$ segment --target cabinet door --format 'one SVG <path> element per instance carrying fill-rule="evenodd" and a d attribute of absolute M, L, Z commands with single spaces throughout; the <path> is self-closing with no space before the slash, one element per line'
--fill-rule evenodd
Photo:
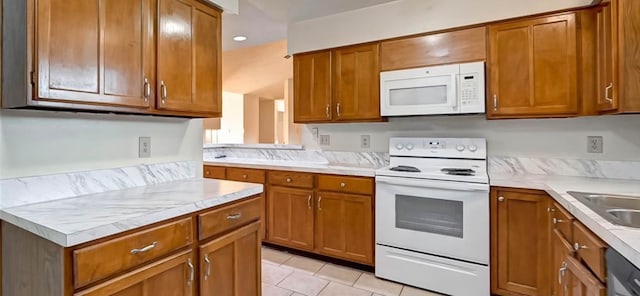
<path fill-rule="evenodd" d="M 332 119 L 331 98 L 331 51 L 322 51 L 322 52 L 294 55 L 293 59 L 294 67 L 294 121 L 298 123 L 330 121 Z"/>
<path fill-rule="evenodd" d="M 281 187 L 271 186 L 268 193 L 267 205 L 268 209 L 267 218 L 268 222 L 267 235 L 270 242 L 303 250 L 313 251 L 314 218 L 313 199 L 313 192 L 308 190 L 304 190 Z"/>
<path fill-rule="evenodd" d="M 616 30 L 617 25 L 614 20 L 613 7 L 612 2 L 605 2 L 596 9 L 597 43 L 597 89 L 596 94 L 597 110 L 602 112 L 607 111 L 616 110 L 618 106 L 617 88 L 613 89 L 617 84 L 615 80 L 617 71 L 617 65 L 614 59 L 618 56 L 614 52 L 614 44 L 616 44 L 617 35 Z"/>
<path fill-rule="evenodd" d="M 154 296 L 159 295 L 188 296 L 195 295 L 194 291 L 195 281 L 195 260 L 191 251 L 187 251 L 141 268 L 135 271 L 81 292 L 74 294 L 76 296 Z"/>
<path fill-rule="evenodd" d="M 155 5 L 154 0 L 134 0 L 130 1 L 110 0 L 37 0 L 37 27 L 36 48 L 38 99 L 70 103 L 84 103 L 145 108 L 149 106 L 153 96 L 150 87 L 153 82 L 153 19 L 152 10 Z"/>
<path fill-rule="evenodd" d="M 253 223 L 212 241 L 200 247 L 200 295 L 232 296 L 261 295 L 261 242 L 259 236 L 259 223 Z"/>
<path fill-rule="evenodd" d="M 489 63 L 490 71 L 487 110 L 489 118 L 508 117 L 535 117 L 573 115 L 578 113 L 577 70 L 577 52 L 575 14 L 569 14 L 538 18 L 489 26 L 490 50 Z"/>
<path fill-rule="evenodd" d="M 208 114 L 213 117 L 221 117 L 221 21 L 220 12 L 210 7 L 193 0 L 159 0 L 157 56 L 158 77 L 157 90 L 159 99 L 157 105 L 158 109 Z"/>
<path fill-rule="evenodd" d="M 573 252 L 571 244 L 567 241 L 559 230 L 553 229 L 551 233 L 551 278 L 552 296 L 566 296 L 570 295 L 567 274 L 566 258 L 572 256 Z"/>
<path fill-rule="evenodd" d="M 380 120 L 380 94 L 379 87 L 380 83 L 379 74 L 379 44 L 363 45 L 355 46 L 339 49 L 333 51 L 333 99 L 335 116 L 333 120 L 340 121 L 353 121 Z"/>
<path fill-rule="evenodd" d="M 321 192 L 318 195 L 316 222 L 316 251 L 322 254 L 335 257 L 342 258 L 367 264 L 373 265 L 373 217 L 372 196 L 366 196 Z"/>
<path fill-rule="evenodd" d="M 547 195 L 542 192 L 535 191 L 498 188 L 493 188 L 491 195 L 491 223 L 492 293 L 510 295 L 516 293 L 520 295 L 549 295 L 548 275 L 549 241 L 547 202 Z"/>
<path fill-rule="evenodd" d="M 566 268 L 564 278 L 568 286 L 566 296 L 607 296 L 607 289 L 602 285 L 600 281 L 591 274 L 589 270 L 573 257 L 566 257 L 563 268 Z"/>

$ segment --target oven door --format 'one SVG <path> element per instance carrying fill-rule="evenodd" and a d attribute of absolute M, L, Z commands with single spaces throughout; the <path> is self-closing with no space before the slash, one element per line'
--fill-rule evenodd
<path fill-rule="evenodd" d="M 376 181 L 376 240 L 378 244 L 452 258 L 485 265 L 489 265 L 489 185 L 472 183 L 377 176 Z"/>
<path fill-rule="evenodd" d="M 444 66 L 385 72 L 381 73 L 381 116 L 388 116 L 419 115 L 446 114 L 458 113 L 458 106 L 457 83 L 459 71 L 459 65 Z"/>

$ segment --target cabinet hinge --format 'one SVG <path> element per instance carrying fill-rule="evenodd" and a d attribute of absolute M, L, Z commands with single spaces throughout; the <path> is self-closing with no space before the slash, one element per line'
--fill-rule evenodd
<path fill-rule="evenodd" d="M 30 80 L 32 85 L 35 85 L 35 73 L 36 72 L 32 71 L 30 73 Z"/>

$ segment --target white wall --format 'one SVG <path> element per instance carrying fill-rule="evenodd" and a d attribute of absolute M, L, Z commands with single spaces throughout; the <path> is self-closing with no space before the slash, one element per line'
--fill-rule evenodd
<path fill-rule="evenodd" d="M 245 94 L 244 97 L 244 144 L 255 144 L 259 143 L 259 126 L 260 124 L 259 119 L 260 115 L 259 102 L 260 100 L 258 96 Z"/>
<path fill-rule="evenodd" d="M 629 160 L 640 161 L 640 115 L 616 115 L 612 116 L 586 117 L 567 119 L 487 120 L 482 116 L 424 117 L 394 118 L 386 123 L 332 124 L 305 125 L 303 129 L 303 143 L 307 149 L 318 149 L 344 151 L 366 151 L 387 152 L 389 136 L 459 137 L 487 137 L 490 155 L 597 159 L 616 160 Z M 586 154 L 586 136 L 604 136 L 604 154 Z M 331 146 L 319 146 L 309 131 L 313 127 L 318 127 L 321 134 L 329 134 Z M 371 135 L 372 148 L 364 150 L 359 148 L 360 135 Z"/>
<path fill-rule="evenodd" d="M 142 164 L 189 160 L 202 162 L 202 120 L 193 120 L 144 116 L 76 113 L 24 110 L 2 110 L 0 114 L 0 179 L 9 178 L 120 167 Z M 151 136 L 151 158 L 138 158 L 138 136 Z"/>
<path fill-rule="evenodd" d="M 223 92 L 222 97 L 222 112 L 223 116 L 221 119 L 220 129 L 218 132 L 218 143 L 227 144 L 242 144 L 244 141 L 244 96 L 245 95 L 227 92 Z"/>
<path fill-rule="evenodd" d="M 290 54 L 378 40 L 439 30 L 534 14 L 588 5 L 594 0 L 468 0 L 464 1 L 456 0 L 399 0 L 361 9 L 291 24 L 288 27 L 288 50 Z"/>
<path fill-rule="evenodd" d="M 221 8 L 225 12 L 223 13 L 238 14 L 239 12 L 239 0 L 206 0 Z"/>

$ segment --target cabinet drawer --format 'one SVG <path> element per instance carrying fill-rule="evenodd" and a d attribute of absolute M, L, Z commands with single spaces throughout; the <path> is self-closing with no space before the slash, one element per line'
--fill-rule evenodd
<path fill-rule="evenodd" d="M 569 242 L 573 241 L 573 232 L 572 223 L 574 220 L 573 216 L 568 212 L 560 205 L 554 202 L 553 208 L 553 212 L 552 219 L 553 227 L 559 231 L 564 237 Z"/>
<path fill-rule="evenodd" d="M 574 222 L 573 227 L 574 244 L 573 246 L 578 258 L 587 265 L 590 270 L 596 275 L 601 282 L 606 282 L 606 276 L 605 253 L 607 247 L 606 243 L 596 236 L 582 224 L 578 222 Z"/>
<path fill-rule="evenodd" d="M 256 220 L 260 220 L 262 213 L 262 198 L 258 197 L 232 205 L 213 210 L 203 214 L 198 215 L 199 227 L 199 239 L 202 240 Z"/>
<path fill-rule="evenodd" d="M 227 168 L 226 173 L 226 179 L 228 180 L 244 182 L 265 184 L 265 172 L 261 170 L 250 169 L 234 168 Z"/>
<path fill-rule="evenodd" d="M 336 176 L 332 175 L 320 175 L 318 178 L 318 186 L 319 190 L 340 192 L 360 194 L 373 194 L 374 188 L 374 183 L 373 178 L 359 177 Z"/>
<path fill-rule="evenodd" d="M 269 176 L 268 180 L 270 185 L 278 185 L 292 187 L 309 188 L 313 188 L 314 184 L 313 179 L 313 174 L 296 172 L 287 172 L 277 171 L 275 172 L 269 172 L 268 176 Z"/>
<path fill-rule="evenodd" d="M 226 177 L 226 169 L 225 167 L 205 166 L 204 167 L 204 177 L 206 178 L 219 179 L 225 179 Z"/>
<path fill-rule="evenodd" d="M 73 251 L 74 279 L 74 288 L 80 288 L 89 284 L 164 256 L 171 252 L 190 245 L 193 241 L 192 217 L 170 223 L 91 246 Z"/>

